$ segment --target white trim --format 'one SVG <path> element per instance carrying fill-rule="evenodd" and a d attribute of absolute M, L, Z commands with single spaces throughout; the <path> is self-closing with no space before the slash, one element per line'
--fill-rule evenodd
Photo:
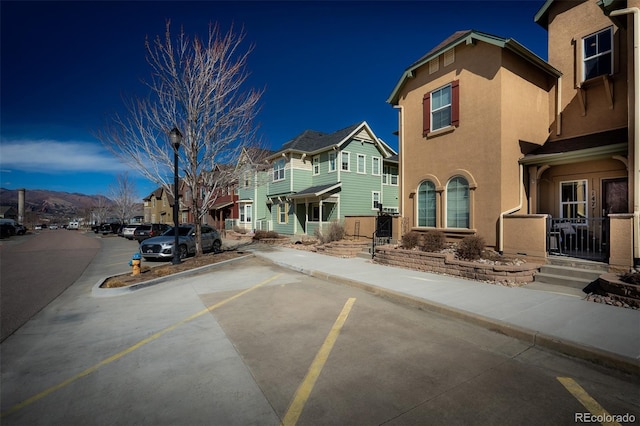
<path fill-rule="evenodd" d="M 320 173 L 320 156 L 319 154 L 312 157 L 312 175 L 315 176 L 319 175 Z M 317 166 L 317 170 L 316 172 L 316 168 Z M 317 161 L 317 165 L 316 163 Z"/>
<path fill-rule="evenodd" d="M 366 169 L 366 154 L 357 153 L 357 157 L 356 170 L 357 174 L 365 174 L 367 173 Z M 360 161 L 361 157 L 363 160 L 362 164 L 363 168 L 363 171 L 360 171 Z"/>
<path fill-rule="evenodd" d="M 375 208 L 374 204 L 375 200 L 374 198 L 374 194 L 378 194 L 378 203 L 382 203 L 382 195 L 381 191 L 371 191 L 371 209 L 374 210 L 380 210 L 377 208 Z"/>
<path fill-rule="evenodd" d="M 382 161 L 381 157 L 373 156 L 371 156 L 371 171 L 372 175 L 377 176 L 381 176 L 381 169 Z M 377 160 L 378 162 L 378 173 L 375 173 L 374 160 Z"/>
<path fill-rule="evenodd" d="M 343 172 L 351 172 L 350 165 L 350 155 L 351 153 L 347 151 L 340 151 L 340 170 Z M 343 169 L 343 155 L 346 154 L 347 156 L 347 169 Z"/>

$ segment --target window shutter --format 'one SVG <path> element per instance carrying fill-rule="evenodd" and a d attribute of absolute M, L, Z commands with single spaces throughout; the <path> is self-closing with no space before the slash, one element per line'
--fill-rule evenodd
<path fill-rule="evenodd" d="M 451 112 L 451 125 L 458 127 L 460 123 L 460 119 L 459 114 L 460 116 L 459 103 L 459 80 L 453 81 L 451 86 L 452 90 L 452 96 L 451 105 L 452 109 Z"/>
<path fill-rule="evenodd" d="M 424 95 L 423 100 L 423 136 L 426 136 L 430 131 L 430 93 L 428 93 Z"/>

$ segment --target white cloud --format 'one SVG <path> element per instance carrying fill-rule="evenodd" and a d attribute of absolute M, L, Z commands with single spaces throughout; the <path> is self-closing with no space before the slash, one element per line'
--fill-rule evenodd
<path fill-rule="evenodd" d="M 101 145 L 89 142 L 21 139 L 11 140 L 3 139 L 0 145 L 0 163 L 3 169 L 9 169 L 45 173 L 78 172 L 117 172 L 130 170 L 130 167 L 124 164 Z"/>

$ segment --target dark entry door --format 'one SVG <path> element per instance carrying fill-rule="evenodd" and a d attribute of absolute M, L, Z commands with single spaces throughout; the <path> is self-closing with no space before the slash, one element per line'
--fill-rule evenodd
<path fill-rule="evenodd" d="M 618 213 L 627 213 L 629 208 L 628 205 L 628 183 L 627 178 L 619 178 L 615 179 L 609 179 L 603 180 L 603 196 L 602 194 L 603 217 L 605 217 L 609 214 Z"/>

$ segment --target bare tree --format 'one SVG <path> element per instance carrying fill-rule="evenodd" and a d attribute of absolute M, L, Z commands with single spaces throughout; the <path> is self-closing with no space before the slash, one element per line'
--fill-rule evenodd
<path fill-rule="evenodd" d="M 127 116 L 116 115 L 110 125 L 96 135 L 115 155 L 134 167 L 147 178 L 168 190 L 176 198 L 172 186 L 174 149 L 170 143 L 168 136 L 173 127 L 177 127 L 183 135 L 179 156 L 183 184 L 191 193 L 189 209 L 196 221 L 197 255 L 202 253 L 200 224 L 224 186 L 234 179 L 227 173 L 213 173 L 217 164 L 232 164 L 236 162 L 242 147 L 255 144 L 256 128 L 253 123 L 263 91 L 254 90 L 242 91 L 249 74 L 246 69 L 247 60 L 253 46 L 244 51 L 240 49 L 246 33 L 235 34 L 233 27 L 222 36 L 217 25 L 210 24 L 207 41 L 196 37 L 190 40 L 182 29 L 174 41 L 167 21 L 165 36 L 146 41 L 147 61 L 151 68 L 151 80 L 145 83 L 150 90 L 148 98 L 135 98 L 126 102 Z"/>
<path fill-rule="evenodd" d="M 132 179 L 130 179 L 127 172 L 117 175 L 116 179 L 116 183 L 109 188 L 109 195 L 114 204 L 114 213 L 122 224 L 126 224 L 131 218 L 135 209 L 137 201 L 137 197 L 135 183 Z"/>
<path fill-rule="evenodd" d="M 105 222 L 109 215 L 112 207 L 108 200 L 105 196 L 99 195 L 95 197 L 91 207 L 89 217 L 91 217 L 91 221 L 96 225 L 100 225 Z"/>

